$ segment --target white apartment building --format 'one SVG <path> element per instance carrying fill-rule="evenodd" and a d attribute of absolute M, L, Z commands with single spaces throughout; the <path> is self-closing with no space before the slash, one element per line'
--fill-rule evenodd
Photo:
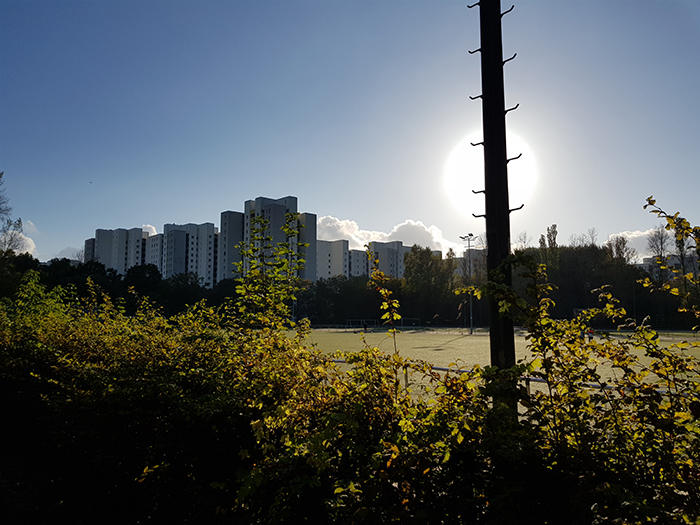
<path fill-rule="evenodd" d="M 298 231 L 298 243 L 305 244 L 309 246 L 303 246 L 299 248 L 299 257 L 304 260 L 304 266 L 299 274 L 300 278 L 314 282 L 318 279 L 317 268 L 317 215 L 312 213 L 299 213 L 298 222 L 299 220 Z"/>
<path fill-rule="evenodd" d="M 130 267 L 144 264 L 146 239 L 148 238 L 149 234 L 141 228 L 133 228 L 127 231 L 127 239 L 126 262 L 124 269 L 124 274 Z"/>
<path fill-rule="evenodd" d="M 297 227 L 298 233 L 297 239 L 288 239 L 282 228 L 286 225 L 287 215 L 298 213 L 298 207 L 297 198 L 293 196 L 287 196 L 279 199 L 273 199 L 265 197 L 259 197 L 254 200 L 249 200 L 244 203 L 243 237 L 244 243 L 249 244 L 253 238 L 254 217 L 262 217 L 267 223 L 267 229 L 261 233 L 266 237 L 270 237 L 273 245 L 289 242 L 294 246 L 298 243 L 305 243 L 309 246 L 300 248 L 298 253 L 299 257 L 305 261 L 304 267 L 299 274 L 299 277 L 313 281 L 317 280 L 316 267 L 316 257 L 317 215 L 310 213 L 299 213 Z"/>
<path fill-rule="evenodd" d="M 348 259 L 348 277 L 357 277 L 365 275 L 369 275 L 369 263 L 366 250 L 349 250 Z"/>
<path fill-rule="evenodd" d="M 236 270 L 237 264 L 241 262 L 240 248 L 239 245 L 243 240 L 244 230 L 244 213 L 233 211 L 225 211 L 221 213 L 218 247 L 217 282 L 221 281 L 228 278 L 235 278 L 237 275 Z"/>
<path fill-rule="evenodd" d="M 187 258 L 187 248 L 188 244 L 187 231 L 182 229 L 173 228 L 166 224 L 164 228 L 165 230 L 163 236 L 161 274 L 165 279 L 174 275 L 188 273 Z"/>
<path fill-rule="evenodd" d="M 84 258 L 84 262 L 92 261 L 95 257 L 95 238 L 90 238 L 85 241 L 84 246 L 84 250 L 83 254 Z"/>
<path fill-rule="evenodd" d="M 129 237 L 127 230 L 122 228 L 119 228 L 112 231 L 112 243 L 111 266 L 113 268 L 121 275 L 125 275 L 128 268 L 128 243 Z"/>
<path fill-rule="evenodd" d="M 218 230 L 213 223 L 198 224 L 198 237 L 194 245 L 190 240 L 190 260 L 194 263 L 194 267 L 198 276 L 203 279 L 206 287 L 211 288 L 217 283 L 217 259 L 218 237 Z"/>
<path fill-rule="evenodd" d="M 115 230 L 97 229 L 94 238 L 85 241 L 85 260 L 93 260 L 103 263 L 105 267 L 114 269 L 121 275 L 125 274 L 129 267 L 144 264 L 144 258 L 145 240 L 149 235 L 140 228 L 125 229 L 121 228 Z"/>
<path fill-rule="evenodd" d="M 661 270 L 655 257 L 643 257 L 642 262 L 634 265 L 650 274 L 654 278 L 658 278 L 661 274 L 666 279 L 671 279 L 683 273 L 683 265 L 678 254 L 670 254 L 665 259 L 664 263 L 667 269 Z M 686 255 L 685 266 L 685 272 L 697 274 L 700 270 L 700 259 L 691 251 Z"/>
<path fill-rule="evenodd" d="M 253 236 L 253 217 L 260 216 L 268 221 L 268 228 L 263 234 L 272 237 L 272 243 L 290 242 L 297 250 L 297 243 L 303 243 L 309 246 L 298 248 L 300 257 L 306 261 L 299 277 L 316 281 L 316 254 L 317 216 L 311 213 L 298 214 L 298 236 L 294 239 L 288 239 L 282 229 L 288 213 L 297 213 L 297 197 L 289 196 L 280 199 L 261 197 L 244 203 L 244 212 L 226 211 L 221 213 L 221 233 L 212 223 L 194 224 L 164 224 L 163 233 L 150 236 L 140 228 L 111 230 L 97 229 L 94 237 L 85 241 L 85 261 L 96 260 L 124 275 L 131 266 L 143 264 L 154 264 L 165 279 L 177 274 L 194 273 L 208 287 L 212 287 L 221 280 L 235 277 L 235 263 L 241 260 L 239 243 L 250 243 Z"/>
<path fill-rule="evenodd" d="M 317 277 L 325 279 L 343 274 L 347 277 L 356 277 L 371 274 L 371 263 L 368 258 L 366 250 L 348 250 L 349 242 L 345 240 L 328 241 L 318 240 L 317 245 Z M 410 251 L 410 247 L 405 247 L 401 241 L 393 241 L 391 242 L 370 242 L 370 250 L 378 260 L 378 269 L 390 277 L 401 278 L 404 274 L 404 255 Z"/>
<path fill-rule="evenodd" d="M 265 197 L 259 197 L 254 200 L 245 201 L 244 206 L 244 241 L 246 244 L 250 243 L 253 237 L 254 217 L 261 217 L 268 222 L 267 228 L 263 233 L 264 236 L 271 236 L 273 245 L 280 243 L 287 242 L 286 237 L 282 229 L 286 223 L 286 213 L 298 213 L 297 198 L 292 196 L 288 196 L 278 199 L 272 199 Z"/>
<path fill-rule="evenodd" d="M 86 256 L 92 252 L 92 257 L 88 260 L 93 260 L 101 263 L 110 268 L 112 267 L 112 230 L 102 229 L 97 229 L 95 232 L 95 236 L 93 245 L 95 250 L 91 252 L 86 251 Z M 90 238 L 86 243 L 86 248 L 89 244 Z"/>
<path fill-rule="evenodd" d="M 410 251 L 410 247 L 404 247 L 402 241 L 392 241 L 390 242 L 373 242 L 369 243 L 369 250 L 373 253 L 375 258 L 378 259 L 378 269 L 388 276 L 398 278 L 402 278 L 404 274 L 404 255 Z"/>
<path fill-rule="evenodd" d="M 332 277 L 341 275 L 349 277 L 349 241 L 345 240 L 328 241 L 318 240 L 317 245 L 316 257 L 317 278 L 328 279 Z"/>
<path fill-rule="evenodd" d="M 163 243 L 163 264 L 161 272 L 165 279 L 169 278 L 174 275 L 185 273 L 192 273 L 202 280 L 205 287 L 211 288 L 217 283 L 217 261 L 216 254 L 218 230 L 213 223 L 194 224 L 189 223 L 184 225 L 164 224 Z"/>
<path fill-rule="evenodd" d="M 157 267 L 162 275 L 163 269 L 163 252 L 164 234 L 156 234 L 149 236 L 146 240 L 145 264 L 151 264 Z"/>

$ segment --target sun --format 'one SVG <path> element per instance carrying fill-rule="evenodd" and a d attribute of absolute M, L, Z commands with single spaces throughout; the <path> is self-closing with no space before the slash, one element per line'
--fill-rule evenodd
<path fill-rule="evenodd" d="M 485 213 L 484 194 L 474 194 L 472 190 L 479 191 L 484 190 L 484 175 L 483 146 L 472 146 L 472 144 L 482 141 L 480 130 L 468 136 L 456 145 L 450 154 L 446 162 L 443 175 L 443 186 L 453 206 L 465 215 Z M 515 208 L 527 202 L 534 192 L 537 183 L 538 173 L 535 156 L 532 151 L 520 137 L 508 131 L 507 136 L 508 157 L 512 158 L 522 154 L 520 158 L 511 161 L 508 165 L 509 191 L 509 203 L 511 208 Z"/>

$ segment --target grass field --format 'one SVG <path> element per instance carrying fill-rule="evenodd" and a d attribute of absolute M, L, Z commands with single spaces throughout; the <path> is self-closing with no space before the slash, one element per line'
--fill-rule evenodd
<path fill-rule="evenodd" d="M 397 334 L 397 345 L 402 357 L 424 360 L 437 367 L 447 367 L 454 362 L 461 368 L 469 369 L 475 365 L 486 366 L 490 364 L 489 336 L 486 331 L 476 331 L 470 336 L 468 330 L 439 329 L 437 330 L 425 330 L 407 331 Z M 364 343 L 379 348 L 386 353 L 394 353 L 393 340 L 382 330 L 371 331 L 365 334 L 360 332 L 321 329 L 323 330 L 313 330 L 309 340 L 324 352 L 329 353 L 337 350 L 352 351 L 361 349 Z M 698 341 L 697 334 L 688 333 L 669 333 L 661 334 L 661 343 L 666 345 L 683 340 Z M 516 360 L 530 356 L 525 337 L 521 334 L 515 337 Z M 696 347 L 688 352 L 700 359 L 700 348 Z"/>
<path fill-rule="evenodd" d="M 470 368 L 476 364 L 484 366 L 489 365 L 489 340 L 488 333 L 476 331 L 472 336 L 466 331 L 432 330 L 430 331 L 408 331 L 397 334 L 397 345 L 402 356 L 409 358 L 426 360 L 435 366 L 446 367 L 452 363 L 456 363 L 462 368 Z M 366 333 L 355 333 L 351 331 L 313 330 L 310 340 L 322 351 L 330 353 L 337 350 L 352 351 L 361 349 L 365 343 L 373 347 L 377 347 L 387 353 L 393 353 L 394 349 L 392 340 L 384 330 Z M 525 338 L 519 335 L 516 339 L 516 353 L 518 359 L 528 356 Z"/>

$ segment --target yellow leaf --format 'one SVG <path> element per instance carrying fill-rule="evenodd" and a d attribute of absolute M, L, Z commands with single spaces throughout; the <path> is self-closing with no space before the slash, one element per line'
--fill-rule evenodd
<path fill-rule="evenodd" d="M 676 419 L 682 421 L 687 421 L 691 418 L 691 414 L 688 412 L 675 412 L 674 417 Z"/>

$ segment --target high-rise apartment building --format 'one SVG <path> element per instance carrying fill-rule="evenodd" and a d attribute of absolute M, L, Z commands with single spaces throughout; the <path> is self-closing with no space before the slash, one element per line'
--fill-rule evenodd
<path fill-rule="evenodd" d="M 298 220 L 298 241 L 302 246 L 299 247 L 299 257 L 305 261 L 302 269 L 299 273 L 300 278 L 314 282 L 318 279 L 317 268 L 317 215 L 312 213 L 300 213 Z"/>
<path fill-rule="evenodd" d="M 146 238 L 147 240 L 149 234 L 141 228 L 131 228 L 126 233 L 126 243 L 127 243 L 124 273 L 131 267 L 144 264 Z"/>
<path fill-rule="evenodd" d="M 118 274 L 125 275 L 128 267 L 127 263 L 129 251 L 128 241 L 130 237 L 127 230 L 123 228 L 118 228 L 112 231 L 112 247 L 111 262 L 110 266 L 115 269 Z"/>
<path fill-rule="evenodd" d="M 150 235 L 146 240 L 145 264 L 150 264 L 156 266 L 162 275 L 163 269 L 163 252 L 164 234 L 156 234 L 154 235 Z"/>
<path fill-rule="evenodd" d="M 362 250 L 349 250 L 348 257 L 348 277 L 357 277 L 365 275 L 369 275 L 369 264 L 366 251 Z"/>
<path fill-rule="evenodd" d="M 102 229 L 97 229 L 95 232 L 93 256 L 92 260 L 102 263 L 108 268 L 112 268 L 112 230 Z"/>
<path fill-rule="evenodd" d="M 218 245 L 218 257 L 217 282 L 226 279 L 237 277 L 237 265 L 241 262 L 240 245 L 244 237 L 244 213 L 233 211 L 225 211 L 221 213 L 219 238 Z"/>
<path fill-rule="evenodd" d="M 404 247 L 402 241 L 393 241 L 389 242 L 373 242 L 369 243 L 369 250 L 373 253 L 375 258 L 378 259 L 378 269 L 387 275 L 398 278 L 402 278 L 404 274 L 404 257 L 406 253 L 410 252 L 410 247 Z"/>
<path fill-rule="evenodd" d="M 317 277 L 325 279 L 340 275 L 351 277 L 367 276 L 371 273 L 372 265 L 365 250 L 348 250 L 348 240 L 325 241 L 319 240 L 317 244 Z M 402 241 L 392 241 L 390 242 L 371 242 L 369 246 L 374 258 L 378 260 L 378 269 L 388 276 L 402 279 L 405 270 L 404 257 L 412 248 L 403 245 Z M 440 251 L 435 253 L 440 256 Z"/>
<path fill-rule="evenodd" d="M 168 224 L 164 225 L 163 242 L 163 266 L 161 272 L 164 278 L 169 278 L 174 275 L 185 273 L 193 273 L 202 281 L 204 286 L 211 288 L 217 283 L 217 261 L 216 254 L 218 231 L 213 223 L 194 224 L 189 223 L 184 225 Z"/>
<path fill-rule="evenodd" d="M 86 240 L 85 239 L 83 256 L 84 258 L 84 262 L 92 261 L 95 260 L 95 238 L 91 238 Z"/>
<path fill-rule="evenodd" d="M 349 277 L 349 241 L 345 240 L 327 241 L 317 240 L 317 277 L 325 279 L 341 275 Z"/>
<path fill-rule="evenodd" d="M 278 199 L 272 199 L 265 197 L 259 197 L 254 200 L 249 200 L 244 203 L 244 243 L 250 243 L 253 238 L 253 233 L 255 225 L 254 218 L 259 217 L 267 222 L 267 228 L 261 233 L 265 236 L 270 236 L 274 245 L 288 241 L 282 229 L 286 223 L 286 215 L 289 213 L 298 213 L 297 197 L 289 196 Z"/>
<path fill-rule="evenodd" d="M 316 281 L 316 256 L 317 216 L 311 213 L 298 213 L 298 223 L 290 225 L 298 230 L 298 235 L 288 240 L 283 230 L 287 220 L 287 214 L 297 214 L 297 197 L 288 196 L 280 199 L 261 197 L 244 202 L 244 212 L 226 211 L 221 213 L 221 231 L 213 223 L 193 224 L 165 224 L 162 234 L 149 235 L 140 228 L 111 230 L 97 229 L 94 238 L 85 241 L 85 261 L 96 260 L 124 275 L 131 266 L 143 264 L 154 264 L 166 279 L 178 274 L 193 273 L 208 287 L 212 287 L 221 280 L 236 277 L 236 263 L 241 261 L 240 244 L 250 243 L 253 238 L 254 217 L 259 216 L 267 221 L 267 228 L 263 234 L 272 238 L 272 243 L 289 242 L 305 262 L 305 266 L 299 273 L 300 278 Z M 298 247 L 299 243 L 309 245 Z"/>
<path fill-rule="evenodd" d="M 130 267 L 143 264 L 144 260 L 145 240 L 149 235 L 140 228 L 126 229 L 120 228 L 115 230 L 97 229 L 94 238 L 85 241 L 85 260 L 94 260 L 102 263 L 108 268 L 116 270 L 120 275 L 124 275 Z"/>
<path fill-rule="evenodd" d="M 169 225 L 165 225 L 166 230 L 163 237 L 162 269 L 161 273 L 164 278 L 168 278 L 174 275 L 189 273 L 187 256 L 188 238 L 187 231 L 183 229 L 172 228 L 168 228 Z"/>
<path fill-rule="evenodd" d="M 317 215 L 310 213 L 302 213 L 298 214 L 298 223 L 290 225 L 298 230 L 298 235 L 294 238 L 288 239 L 283 229 L 287 222 L 287 215 L 298 213 L 297 197 L 288 196 L 278 199 L 272 199 L 265 197 L 260 197 L 244 202 L 244 223 L 243 237 L 244 243 L 249 244 L 254 237 L 255 221 L 256 216 L 262 218 L 266 224 L 265 230 L 260 233 L 265 237 L 271 238 L 272 245 L 289 242 L 296 251 L 298 243 L 309 245 L 298 248 L 298 256 L 305 261 L 304 267 L 299 273 L 300 278 L 315 281 L 317 277 L 316 272 L 316 257 Z"/>
<path fill-rule="evenodd" d="M 368 258 L 366 250 L 348 250 L 348 240 L 325 241 L 319 240 L 317 244 L 317 277 L 325 279 L 343 274 L 348 277 L 356 277 L 369 275 L 371 268 L 371 263 Z M 405 247 L 401 241 L 393 241 L 391 242 L 372 242 L 369 246 L 373 255 L 378 261 L 378 269 L 388 276 L 399 278 L 404 276 L 404 258 L 406 253 L 410 252 L 410 247 Z"/>

